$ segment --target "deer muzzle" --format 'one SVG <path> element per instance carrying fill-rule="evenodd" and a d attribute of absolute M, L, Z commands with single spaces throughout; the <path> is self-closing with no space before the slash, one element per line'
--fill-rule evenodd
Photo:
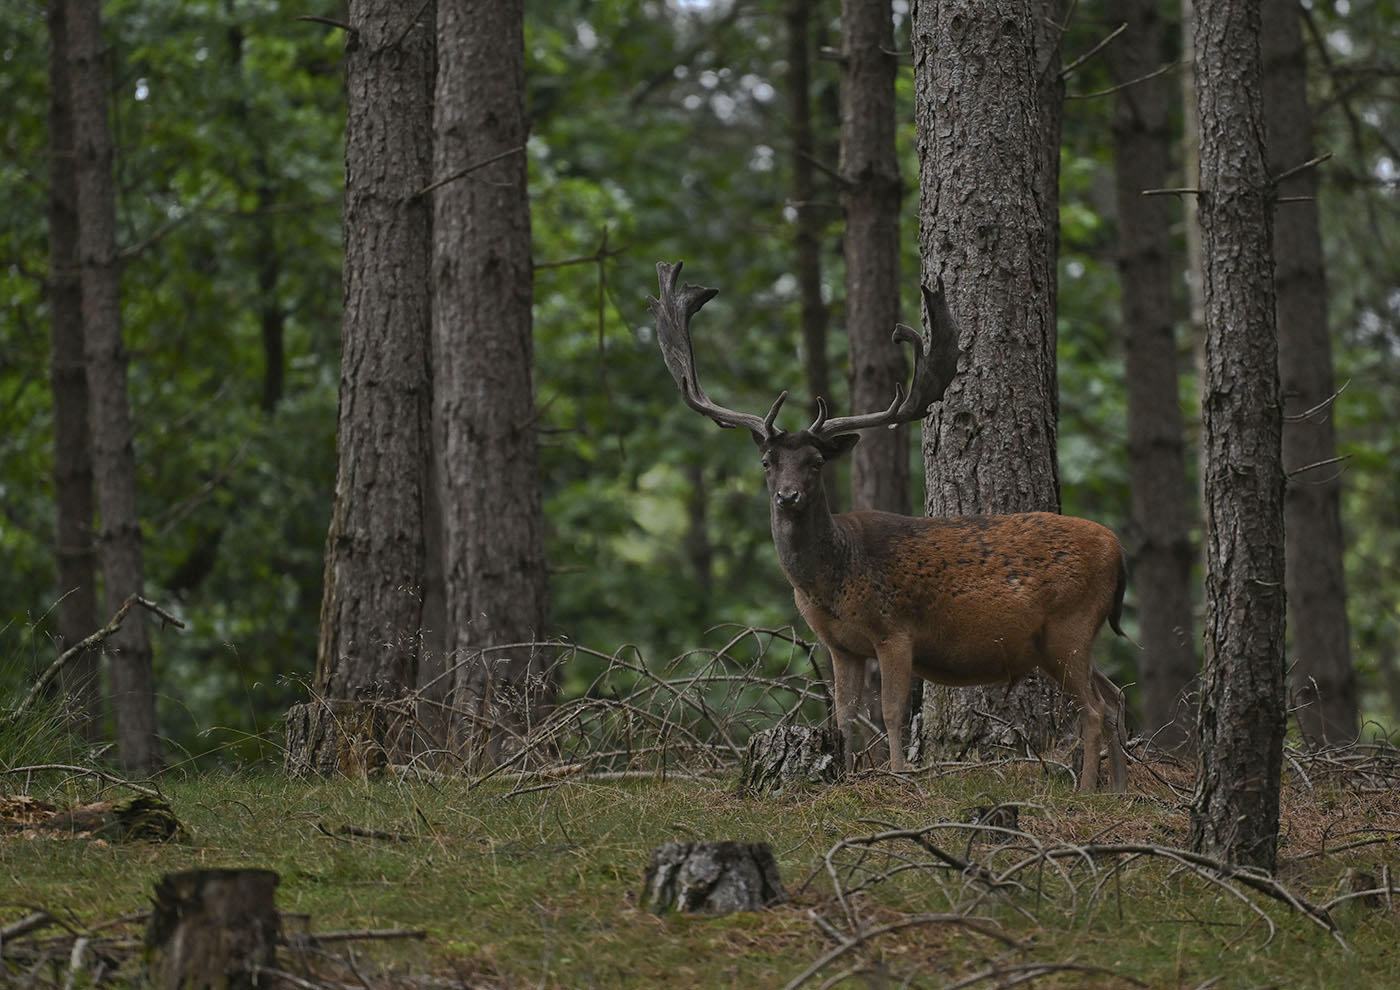
<path fill-rule="evenodd" d="M 775 503 L 778 507 L 785 510 L 795 510 L 801 507 L 803 500 L 803 492 L 799 489 L 779 489 L 774 496 Z"/>

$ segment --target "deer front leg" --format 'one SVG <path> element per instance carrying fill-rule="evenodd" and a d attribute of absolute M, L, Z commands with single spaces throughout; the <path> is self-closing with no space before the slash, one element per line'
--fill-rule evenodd
<path fill-rule="evenodd" d="M 845 769 L 848 773 L 854 770 L 862 735 L 856 722 L 864 683 L 865 659 L 828 645 L 832 662 L 834 703 L 836 723 L 843 744 Z"/>
<path fill-rule="evenodd" d="M 908 716 L 912 676 L 912 645 L 906 638 L 896 638 L 881 644 L 877 650 L 881 676 L 881 705 L 889 746 L 891 772 L 899 773 L 906 771 L 904 731 Z"/>

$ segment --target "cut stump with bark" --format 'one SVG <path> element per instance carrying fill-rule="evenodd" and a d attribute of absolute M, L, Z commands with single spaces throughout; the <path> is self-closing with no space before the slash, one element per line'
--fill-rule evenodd
<path fill-rule="evenodd" d="M 145 938 L 149 983 L 158 990 L 188 990 L 195 987 L 239 990 L 259 986 L 258 969 L 275 967 L 280 925 L 274 894 L 280 878 L 276 872 L 260 869 L 206 869 L 164 874 L 156 884 L 152 911 Z"/>
<path fill-rule="evenodd" d="M 770 844 L 719 841 L 715 842 L 669 842 L 653 850 L 645 877 L 641 900 L 642 906 L 658 915 L 673 911 L 716 914 L 758 910 L 787 899 Z"/>
<path fill-rule="evenodd" d="M 840 735 L 827 729 L 805 726 L 782 726 L 757 732 L 750 739 L 742 767 L 740 789 L 762 793 L 777 793 L 788 787 L 819 786 L 837 783 L 844 775 Z"/>
<path fill-rule="evenodd" d="M 405 751 L 409 738 L 409 721 L 395 709 L 379 700 L 330 700 L 314 698 L 310 702 L 292 706 L 284 718 L 286 741 L 284 769 L 289 776 L 334 776 L 367 777 L 381 770 L 391 762 L 391 756 Z"/>

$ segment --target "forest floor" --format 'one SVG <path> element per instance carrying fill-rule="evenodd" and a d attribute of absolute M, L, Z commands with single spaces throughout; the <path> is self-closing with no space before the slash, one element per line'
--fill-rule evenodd
<path fill-rule="evenodd" d="M 762 798 L 738 793 L 735 772 L 638 776 L 502 774 L 483 779 L 292 780 L 273 770 L 164 776 L 156 783 L 183 826 L 170 842 L 120 841 L 72 827 L 57 831 L 23 821 L 23 808 L 121 796 L 121 787 L 51 771 L 0 780 L 0 909 L 0 930 L 46 911 L 53 921 L 0 943 L 0 984 L 37 987 L 127 985 L 136 968 L 154 882 L 166 872 L 215 866 L 274 869 L 284 936 L 277 977 L 259 985 L 293 987 L 1012 987 L 1400 987 L 1400 884 L 1398 759 L 1383 749 L 1319 757 L 1291 753 L 1285 771 L 1279 868 L 1273 878 L 1239 875 L 1188 856 L 1189 767 L 1165 761 L 1130 766 L 1131 794 L 1080 796 L 1057 764 L 1025 760 L 937 769 L 902 777 L 870 772 L 838 785 Z M 651 850 L 669 840 L 754 840 L 771 843 L 789 899 L 762 911 L 718 917 L 650 914 L 638 901 Z M 1018 819 L 1002 831 L 969 826 L 970 809 L 1014 802 Z"/>

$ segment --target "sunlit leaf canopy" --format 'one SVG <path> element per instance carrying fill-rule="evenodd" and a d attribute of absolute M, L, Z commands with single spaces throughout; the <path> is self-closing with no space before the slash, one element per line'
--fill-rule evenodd
<path fill-rule="evenodd" d="M 717 429 L 682 406 L 656 350 L 645 305 L 659 260 L 685 260 L 687 278 L 722 289 L 693 323 L 700 371 L 717 402 L 762 413 L 782 388 L 804 398 L 794 261 L 783 4 L 753 0 L 531 3 L 526 12 L 539 437 L 551 569 L 552 633 L 609 652 L 630 643 L 660 661 L 701 643 L 717 625 L 787 625 L 797 618 L 771 549 L 761 477 L 747 436 Z M 340 4 L 259 0 L 113 0 L 103 7 L 110 46 L 124 309 L 150 594 L 180 614 L 189 628 L 156 634 L 162 731 L 187 750 L 246 751 L 241 734 L 269 729 L 303 690 L 314 661 L 323 545 L 334 485 L 339 329 L 343 103 L 341 31 L 300 15 L 339 19 Z M 1400 312 L 1396 4 L 1340 1 L 1308 4 L 1318 148 L 1334 152 L 1321 177 L 1338 379 L 1348 384 L 1336 412 L 1343 452 L 1352 622 L 1366 713 L 1391 723 L 1400 697 L 1400 504 L 1394 496 L 1400 424 Z M 46 300 L 46 31 L 43 4 L 24 0 L 0 8 L 0 197 L 6 216 L 0 234 L 0 588 L 0 676 L 13 688 L 53 656 L 54 520 Z M 1069 100 L 1061 159 L 1060 464 L 1065 510 L 1127 529 L 1125 393 L 1119 348 L 1109 99 Z M 898 80 L 904 207 L 904 319 L 918 315 L 912 71 Z M 817 180 L 834 367 L 844 367 L 841 217 L 834 184 L 823 170 Z M 811 89 L 820 160 L 836 168 L 838 66 L 818 57 Z M 1107 30 L 1080 6 L 1065 38 L 1066 61 L 1091 48 Z M 264 334 L 271 320 L 285 339 L 285 379 L 270 395 Z M 1194 415 L 1193 355 L 1182 285 L 1182 403 Z M 1108 88 L 1104 67 L 1090 59 L 1067 80 L 1072 97 Z M 813 30 L 817 46 L 839 47 L 838 5 L 822 4 Z M 910 63 L 907 4 L 895 3 L 896 49 Z M 1133 651 L 1117 646 L 1108 665 L 1119 681 L 1132 681 Z M 845 410 L 845 374 L 835 374 L 833 406 Z M 563 685 L 577 690 L 592 673 L 580 666 Z"/>

